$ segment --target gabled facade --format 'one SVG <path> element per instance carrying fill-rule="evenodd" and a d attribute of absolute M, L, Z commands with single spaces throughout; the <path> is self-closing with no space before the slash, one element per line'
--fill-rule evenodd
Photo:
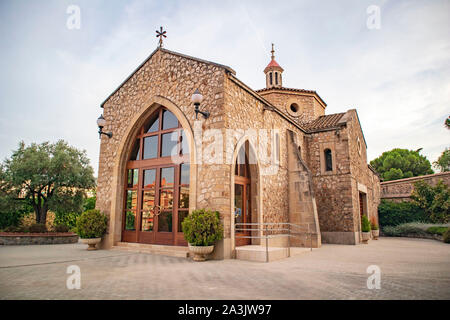
<path fill-rule="evenodd" d="M 313 234 L 312 244 L 319 248 L 322 242 L 356 244 L 360 242 L 360 217 L 362 212 L 376 221 L 379 198 L 379 179 L 367 165 L 366 146 L 356 110 L 333 115 L 325 115 L 326 104 L 315 91 L 282 87 L 282 68 L 275 62 L 273 51 L 271 61 L 265 70 L 267 88 L 254 91 L 238 79 L 233 68 L 158 48 L 102 104 L 104 117 L 107 121 L 106 131 L 113 131 L 112 139 L 102 136 L 101 140 L 97 197 L 97 207 L 111 217 L 108 233 L 101 245 L 108 248 L 119 242 L 132 242 L 182 246 L 187 245 L 181 231 L 181 220 L 197 207 L 219 210 L 224 226 L 224 239 L 215 247 L 214 258 L 232 258 L 238 245 L 258 244 L 258 239 L 235 237 L 241 233 L 235 223 L 291 223 L 304 226 Z M 204 97 L 200 107 L 210 113 L 210 118 L 196 117 L 191 97 L 197 88 Z M 295 245 L 305 245 L 303 238 L 298 240 Z"/>

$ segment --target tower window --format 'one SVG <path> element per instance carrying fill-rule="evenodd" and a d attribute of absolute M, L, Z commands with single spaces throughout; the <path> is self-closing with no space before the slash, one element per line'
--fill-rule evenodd
<path fill-rule="evenodd" d="M 269 75 L 270 81 L 270 85 L 274 84 L 273 83 L 273 79 L 272 72 L 270 72 Z"/>
<path fill-rule="evenodd" d="M 279 73 L 275 72 L 275 82 L 277 86 L 278 84 L 278 74 Z"/>
<path fill-rule="evenodd" d="M 325 171 L 332 171 L 332 154 L 330 149 L 326 149 L 324 150 L 325 166 Z"/>

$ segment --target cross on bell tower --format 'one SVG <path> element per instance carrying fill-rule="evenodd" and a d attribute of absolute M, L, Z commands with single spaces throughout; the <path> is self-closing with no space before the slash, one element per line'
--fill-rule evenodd
<path fill-rule="evenodd" d="M 264 72 L 266 75 L 266 88 L 278 88 L 282 87 L 282 73 L 284 70 L 275 60 L 275 55 L 274 44 L 272 43 L 271 57 L 271 61 L 270 62 L 264 70 Z"/>

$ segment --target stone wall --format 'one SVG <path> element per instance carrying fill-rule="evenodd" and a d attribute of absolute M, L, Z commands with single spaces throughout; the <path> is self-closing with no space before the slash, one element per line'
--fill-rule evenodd
<path fill-rule="evenodd" d="M 121 87 L 110 96 L 104 104 L 103 113 L 107 123 L 103 131 L 112 131 L 114 136 L 110 139 L 102 135 L 101 139 L 96 207 L 111 218 L 107 237 L 102 243 L 103 247 L 109 248 L 116 242 L 121 240 L 121 217 L 123 209 L 125 166 L 130 154 L 134 137 L 149 115 L 161 105 L 166 107 L 175 114 L 190 137 L 191 163 L 194 163 L 195 156 L 193 130 L 195 123 L 194 107 L 191 101 L 191 96 L 198 87 L 203 96 L 202 106 L 206 106 L 211 115 L 208 120 L 199 120 L 199 124 L 203 130 L 219 127 L 223 125 L 223 83 L 227 70 L 220 66 L 172 53 L 166 50 L 157 49 Z M 198 178 L 195 164 L 191 167 L 190 210 L 225 202 L 219 198 L 212 201 L 213 192 L 221 192 L 215 189 L 215 183 L 223 183 L 227 173 L 220 166 L 212 165 L 206 165 L 198 171 Z M 203 195 L 198 200 L 196 196 L 197 192 Z M 197 179 L 203 182 L 196 187 Z M 214 180 L 208 179 L 213 176 L 217 178 Z M 201 145 L 204 149 L 208 144 Z"/>
<path fill-rule="evenodd" d="M 325 114 L 325 105 L 319 103 L 313 94 L 309 94 L 293 91 L 289 91 L 285 90 L 281 91 L 274 89 L 272 90 L 259 92 L 260 95 L 276 106 L 287 115 L 291 117 L 300 124 L 312 121 Z M 294 114 L 289 108 L 292 103 L 296 103 L 299 107 L 297 114 Z"/>
<path fill-rule="evenodd" d="M 44 234 L 22 234 L 4 233 L 0 233 L 0 245 L 38 245 L 59 244 L 63 244 L 78 243 L 78 235 L 72 233 L 68 234 L 52 234 L 48 235 Z"/>
<path fill-rule="evenodd" d="M 379 179 L 369 168 L 367 164 L 366 147 L 355 109 L 349 110 L 345 116 L 346 125 L 331 130 L 313 133 L 305 139 L 309 153 L 307 158 L 308 164 L 313 176 L 314 187 L 323 242 L 354 244 L 359 243 L 360 221 L 359 192 L 366 194 L 366 201 L 364 205 L 365 215 L 378 221 L 377 209 L 379 202 Z M 324 171 L 324 151 L 327 147 L 332 152 L 333 166 L 332 171 Z"/>
<path fill-rule="evenodd" d="M 429 175 L 421 176 L 390 181 L 382 182 L 381 185 L 381 198 L 390 200 L 399 201 L 410 201 L 410 196 L 414 188 L 414 183 L 420 180 L 424 180 L 427 184 L 436 185 L 439 180 L 442 179 L 444 183 L 450 186 L 450 172 L 443 172 Z"/>

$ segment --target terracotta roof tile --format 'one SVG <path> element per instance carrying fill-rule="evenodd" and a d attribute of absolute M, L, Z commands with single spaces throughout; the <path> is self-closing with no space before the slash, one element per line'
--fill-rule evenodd
<path fill-rule="evenodd" d="M 324 129 L 332 128 L 337 127 L 342 118 L 345 114 L 346 113 L 336 113 L 338 114 L 333 114 L 321 116 L 313 121 L 308 123 L 304 124 L 305 129 L 309 131 L 316 131 Z"/>

